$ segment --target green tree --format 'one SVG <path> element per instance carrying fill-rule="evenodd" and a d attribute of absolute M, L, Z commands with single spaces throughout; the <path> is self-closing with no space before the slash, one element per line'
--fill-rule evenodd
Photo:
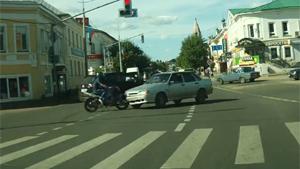
<path fill-rule="evenodd" d="M 201 66 L 206 67 L 207 65 L 208 46 L 207 43 L 205 43 L 201 36 L 191 35 L 184 39 L 184 40 L 182 43 L 181 51 L 179 57 L 175 60 L 178 62 L 176 62 L 179 67 L 186 68 L 190 68 L 197 69 L 201 67 Z"/>
<path fill-rule="evenodd" d="M 150 63 L 150 58 L 137 46 L 131 42 L 127 41 L 121 43 L 122 49 L 122 61 L 123 71 L 130 67 L 138 67 L 141 72 L 143 72 L 145 68 L 149 67 Z M 119 71 L 120 67 L 119 63 L 118 46 L 116 45 L 110 49 L 110 52 L 113 58 L 113 63 L 114 69 L 115 71 Z"/>

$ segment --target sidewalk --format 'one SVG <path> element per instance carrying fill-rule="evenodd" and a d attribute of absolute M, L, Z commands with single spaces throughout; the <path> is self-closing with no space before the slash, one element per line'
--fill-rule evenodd
<path fill-rule="evenodd" d="M 41 99 L 37 100 L 33 100 L 21 101 L 14 102 L 0 103 L 0 110 L 16 109 L 29 108 L 44 107 L 60 105 L 65 104 L 79 103 L 78 98 L 75 93 L 70 95 L 56 96 Z"/>

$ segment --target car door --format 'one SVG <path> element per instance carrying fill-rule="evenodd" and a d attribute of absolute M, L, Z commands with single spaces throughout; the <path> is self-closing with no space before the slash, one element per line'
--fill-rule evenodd
<path fill-rule="evenodd" d="M 197 81 L 196 80 L 192 73 L 186 72 L 188 73 L 183 73 L 183 77 L 185 85 L 184 87 L 185 87 L 184 97 L 187 98 L 193 97 L 197 91 L 198 89 L 199 82 Z"/>
<path fill-rule="evenodd" d="M 173 73 L 171 76 L 171 77 L 168 84 L 168 99 L 170 100 L 174 100 L 183 98 L 183 96 L 185 93 L 185 85 L 183 81 L 183 78 L 181 73 Z"/>

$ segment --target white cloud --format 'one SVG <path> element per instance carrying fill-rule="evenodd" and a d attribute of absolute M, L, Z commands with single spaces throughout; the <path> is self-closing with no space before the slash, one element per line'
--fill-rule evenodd
<path fill-rule="evenodd" d="M 178 19 L 178 17 L 176 16 L 144 16 L 143 18 L 142 16 L 142 21 L 145 23 L 156 25 L 168 25 L 173 23 L 177 21 Z"/>

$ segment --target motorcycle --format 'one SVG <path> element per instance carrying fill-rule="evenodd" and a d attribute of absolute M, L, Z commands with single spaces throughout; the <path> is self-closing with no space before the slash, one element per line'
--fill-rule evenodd
<path fill-rule="evenodd" d="M 99 107 L 103 106 L 107 107 L 110 106 L 114 106 L 121 110 L 127 109 L 129 105 L 128 101 L 126 99 L 126 95 L 123 93 L 121 91 L 118 87 L 109 87 L 105 89 L 101 89 L 94 92 L 84 92 L 85 94 L 89 96 L 89 98 L 85 101 L 84 106 L 85 110 L 89 112 L 93 112 L 97 111 Z"/>

